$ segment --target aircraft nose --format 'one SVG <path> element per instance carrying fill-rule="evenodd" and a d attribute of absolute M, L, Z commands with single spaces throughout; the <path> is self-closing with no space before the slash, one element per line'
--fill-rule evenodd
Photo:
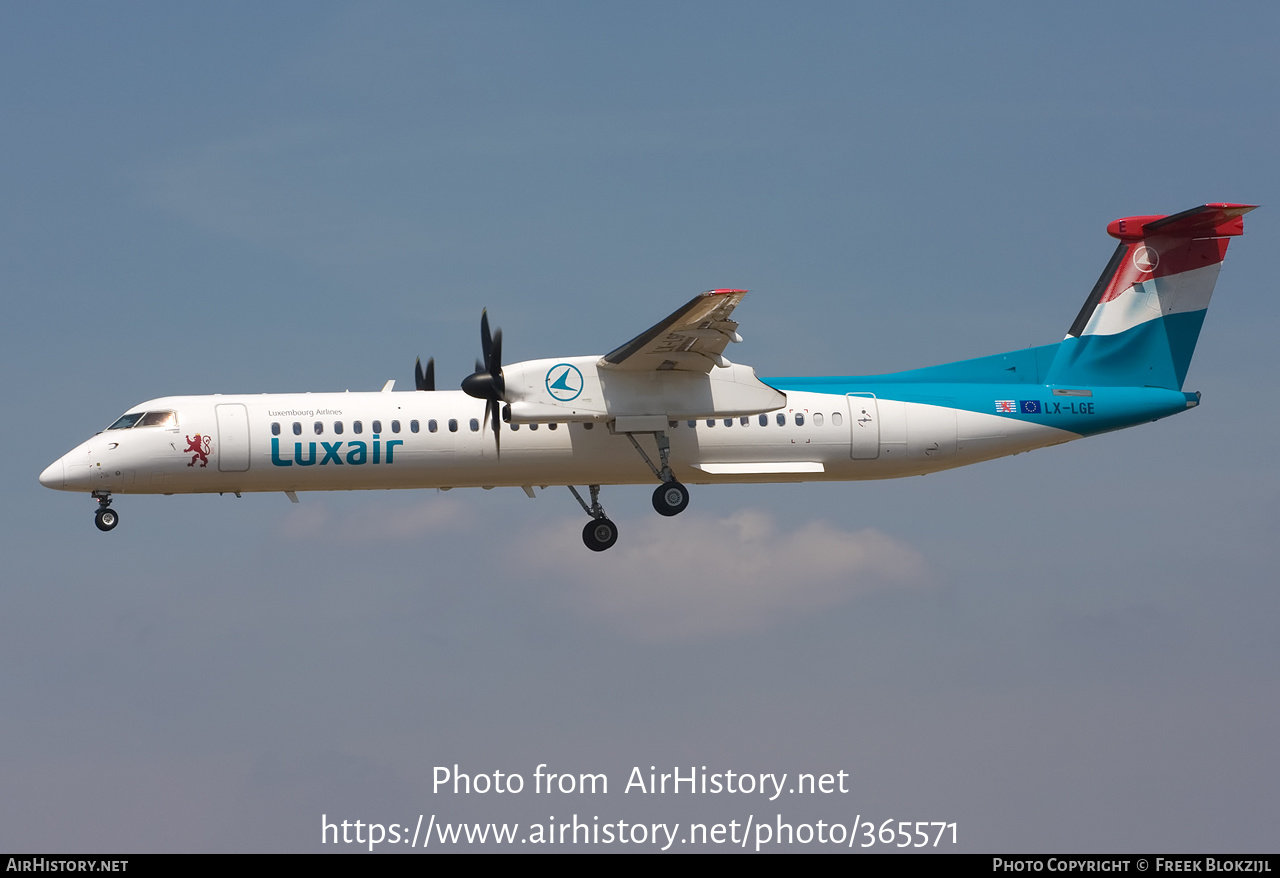
<path fill-rule="evenodd" d="M 65 458 L 60 458 L 49 466 L 40 474 L 39 479 L 40 483 L 45 487 L 57 490 L 63 489 L 65 485 Z"/>

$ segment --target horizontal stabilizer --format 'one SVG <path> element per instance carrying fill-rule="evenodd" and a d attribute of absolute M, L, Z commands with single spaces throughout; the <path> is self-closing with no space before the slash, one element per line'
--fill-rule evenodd
<path fill-rule="evenodd" d="M 1128 217 L 1114 221 L 1108 227 L 1108 234 L 1123 241 L 1134 241 L 1156 233 L 1173 237 L 1214 237 L 1237 236 L 1243 234 L 1243 214 L 1255 209 L 1256 205 L 1225 203 L 1204 204 L 1174 215 Z"/>

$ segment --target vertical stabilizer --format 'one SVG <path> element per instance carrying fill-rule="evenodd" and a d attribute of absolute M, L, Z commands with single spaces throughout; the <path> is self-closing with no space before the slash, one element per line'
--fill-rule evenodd
<path fill-rule="evenodd" d="M 1117 220 L 1108 225 L 1108 233 L 1121 241 L 1057 352 L 1046 378 L 1049 384 L 1158 387 L 1181 390 L 1230 237 L 1243 234 L 1243 215 L 1255 207 L 1251 205 L 1219 203 L 1208 204 L 1170 216 L 1135 216 Z"/>

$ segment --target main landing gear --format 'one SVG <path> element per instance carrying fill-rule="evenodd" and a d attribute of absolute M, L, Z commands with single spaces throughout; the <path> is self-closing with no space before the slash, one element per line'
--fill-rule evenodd
<path fill-rule="evenodd" d="M 632 433 L 625 433 L 628 439 L 661 483 L 655 490 L 652 496 L 652 507 L 661 515 L 668 517 L 677 515 L 687 508 L 690 497 L 688 489 L 676 480 L 669 464 L 670 442 L 664 431 L 658 431 L 653 434 L 658 448 L 661 466 L 656 466 L 635 438 Z"/>
<path fill-rule="evenodd" d="M 94 492 L 92 496 L 98 500 L 99 507 L 95 514 L 95 525 L 100 531 L 107 532 L 112 530 L 117 526 L 119 519 L 118 513 L 110 508 L 111 498 L 109 493 Z"/>
<path fill-rule="evenodd" d="M 617 525 L 607 518 L 600 518 L 589 522 L 584 526 L 582 534 L 584 544 L 591 550 L 597 552 L 605 551 L 616 543 L 618 536 Z"/>
<path fill-rule="evenodd" d="M 670 444 L 665 432 L 659 431 L 654 433 L 662 466 L 656 466 L 630 431 L 625 435 L 661 482 L 652 495 L 652 507 L 661 515 L 668 517 L 677 515 L 687 508 L 690 498 L 690 491 L 675 478 L 669 464 Z M 584 526 L 582 534 L 584 544 L 592 551 L 601 552 L 613 546 L 618 539 L 618 529 L 615 523 L 608 519 L 599 501 L 600 485 L 588 485 L 592 502 L 588 506 L 574 486 L 568 486 L 581 507 L 593 519 Z"/>
<path fill-rule="evenodd" d="M 688 490 L 683 484 L 673 480 L 655 488 L 652 497 L 652 506 L 661 515 L 669 517 L 677 515 L 688 506 L 690 495 Z"/>
<path fill-rule="evenodd" d="M 616 543 L 618 536 L 617 526 L 606 515 L 599 501 L 600 485 L 588 485 L 591 497 L 591 503 L 589 507 L 574 486 L 567 486 L 583 510 L 593 519 L 583 527 L 582 536 L 585 545 L 592 551 L 601 552 L 611 547 Z"/>

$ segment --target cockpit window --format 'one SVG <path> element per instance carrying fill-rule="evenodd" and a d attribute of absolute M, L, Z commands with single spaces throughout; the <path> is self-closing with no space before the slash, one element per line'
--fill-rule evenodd
<path fill-rule="evenodd" d="M 141 412 L 126 414 L 122 416 L 107 429 L 112 430 L 125 429 L 134 426 L 137 421 L 143 417 L 145 413 Z"/>
<path fill-rule="evenodd" d="M 176 412 L 172 411 L 161 411 L 157 412 L 148 412 L 143 417 L 135 426 L 141 427 L 156 426 L 162 426 L 173 427 L 177 426 L 177 421 Z"/>
<path fill-rule="evenodd" d="M 157 411 L 157 412 L 131 413 L 124 415 L 111 425 L 107 430 L 116 430 L 134 427 L 145 427 L 156 426 L 177 427 L 176 411 Z"/>

